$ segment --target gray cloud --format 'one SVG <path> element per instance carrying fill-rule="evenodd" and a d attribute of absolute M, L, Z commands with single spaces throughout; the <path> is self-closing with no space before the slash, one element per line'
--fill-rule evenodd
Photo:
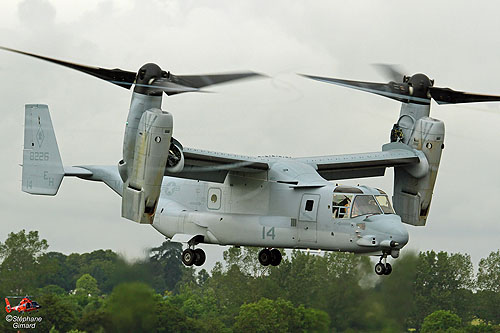
<path fill-rule="evenodd" d="M 53 25 L 55 20 L 56 14 L 56 10 L 54 6 L 47 0 L 24 0 L 18 4 L 18 13 L 19 19 L 23 25 L 32 29 L 36 29 L 47 28 Z"/>

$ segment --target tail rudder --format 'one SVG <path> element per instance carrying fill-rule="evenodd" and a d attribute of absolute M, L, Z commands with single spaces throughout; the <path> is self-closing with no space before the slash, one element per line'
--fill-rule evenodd
<path fill-rule="evenodd" d="M 41 104 L 27 104 L 25 107 L 25 118 L 24 141 L 22 176 L 22 190 L 30 194 L 47 195 L 55 195 L 58 190 L 64 176 L 64 169 L 58 147 L 48 107 L 49 106 Z"/>

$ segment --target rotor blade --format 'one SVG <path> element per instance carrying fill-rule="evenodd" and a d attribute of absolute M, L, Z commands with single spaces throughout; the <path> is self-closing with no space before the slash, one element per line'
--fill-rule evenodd
<path fill-rule="evenodd" d="M 97 67 L 83 65 L 74 63 L 51 58 L 39 55 L 4 47 L 0 46 L 0 49 L 40 59 L 79 71 L 110 82 L 116 85 L 129 89 L 134 82 L 136 77 L 136 73 L 119 69 L 117 68 L 113 69 L 109 69 Z"/>
<path fill-rule="evenodd" d="M 191 87 L 196 88 L 200 88 L 212 85 L 219 84 L 231 81 L 243 79 L 253 77 L 264 76 L 254 72 L 240 72 L 238 73 L 217 74 L 201 75 L 171 75 L 172 79 L 172 82 Z"/>
<path fill-rule="evenodd" d="M 168 79 L 161 78 L 161 79 L 156 80 L 150 85 L 136 84 L 137 86 L 141 86 L 154 88 L 158 88 L 158 91 L 164 91 L 167 95 L 171 95 L 179 93 L 190 92 L 210 92 L 208 91 L 193 87 L 187 86 L 172 82 Z"/>
<path fill-rule="evenodd" d="M 168 78 L 157 80 L 163 82 L 168 82 L 171 84 L 175 84 L 180 85 L 186 87 L 196 88 L 200 88 L 212 85 L 219 84 L 231 81 L 245 79 L 255 77 L 264 77 L 264 75 L 258 73 L 252 72 L 243 72 L 239 73 L 218 74 L 200 75 L 176 75 L 170 74 Z M 179 92 L 172 92 L 164 91 L 168 95 L 173 95 Z"/>
<path fill-rule="evenodd" d="M 394 82 L 384 83 L 378 83 L 346 80 L 300 74 L 299 75 L 315 80 L 359 90 L 387 97 L 398 101 L 407 103 L 430 104 L 430 99 L 412 96 L 410 94 L 409 88 L 407 84 Z"/>
<path fill-rule="evenodd" d="M 207 91 L 196 88 L 188 87 L 170 82 L 162 79 L 158 79 L 160 80 L 156 80 L 151 84 L 141 84 L 137 83 L 134 85 L 141 87 L 152 88 L 148 90 L 151 92 L 157 91 L 160 92 L 164 92 L 168 95 L 187 92 L 209 92 Z"/>
<path fill-rule="evenodd" d="M 390 80 L 396 82 L 403 82 L 403 80 L 405 76 L 405 74 L 403 74 L 403 71 L 398 65 L 390 64 L 377 63 L 372 65 L 380 72 Z"/>
<path fill-rule="evenodd" d="M 500 101 L 500 96 L 492 95 L 477 94 L 453 90 L 449 88 L 430 87 L 430 93 L 433 99 L 439 104 L 453 104 L 464 103 L 485 102 L 489 102 Z"/>

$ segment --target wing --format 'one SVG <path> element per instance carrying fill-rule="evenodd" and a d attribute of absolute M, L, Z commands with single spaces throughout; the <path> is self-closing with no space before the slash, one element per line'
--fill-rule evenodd
<path fill-rule="evenodd" d="M 263 172 L 269 170 L 269 165 L 266 160 L 261 158 L 201 150 L 190 148 L 183 148 L 184 160 L 184 168 L 182 172 L 176 173 L 165 172 L 165 176 L 215 182 L 223 183 L 226 176 L 229 171 L 249 173 Z"/>
<path fill-rule="evenodd" d="M 382 152 L 324 156 L 299 158 L 295 160 L 315 166 L 319 174 L 327 180 L 336 180 L 357 178 L 383 176 L 387 167 L 395 167 L 408 166 L 420 163 L 420 158 L 414 150 L 410 149 L 405 145 L 396 143 L 384 145 Z"/>

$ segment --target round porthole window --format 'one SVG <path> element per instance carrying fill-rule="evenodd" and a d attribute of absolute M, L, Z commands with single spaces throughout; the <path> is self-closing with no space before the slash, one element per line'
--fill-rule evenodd
<path fill-rule="evenodd" d="M 216 194 L 212 194 L 211 199 L 212 203 L 216 203 L 218 198 L 217 199 L 217 195 Z"/>
<path fill-rule="evenodd" d="M 155 142 L 160 143 L 161 141 L 161 137 L 160 136 L 156 136 L 155 138 Z"/>
<path fill-rule="evenodd" d="M 426 145 L 427 148 L 430 149 L 432 148 L 432 143 L 428 142 Z"/>

